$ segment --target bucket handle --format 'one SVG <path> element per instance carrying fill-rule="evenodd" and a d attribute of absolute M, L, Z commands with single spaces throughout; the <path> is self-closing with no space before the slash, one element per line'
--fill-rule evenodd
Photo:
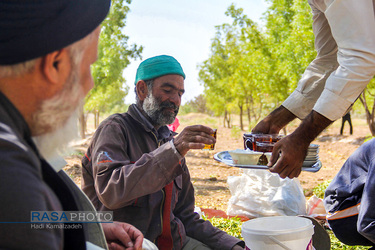
<path fill-rule="evenodd" d="M 286 250 L 292 250 L 292 249 L 288 247 L 280 241 L 276 239 L 276 238 L 272 236 L 268 236 L 269 239 L 271 240 L 275 243 L 276 243 L 280 246 Z"/>

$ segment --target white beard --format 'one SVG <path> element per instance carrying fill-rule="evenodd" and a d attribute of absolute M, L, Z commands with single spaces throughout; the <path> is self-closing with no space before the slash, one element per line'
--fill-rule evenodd
<path fill-rule="evenodd" d="M 33 138 L 40 153 L 46 159 L 54 158 L 60 154 L 66 154 L 68 151 L 68 144 L 74 139 L 78 138 L 78 111 L 83 103 L 84 95 L 80 84 L 79 67 L 73 64 L 71 76 L 70 74 L 64 88 L 53 97 L 43 102 L 38 110 L 33 117 L 34 121 L 31 130 L 32 134 L 37 135 Z"/>
<path fill-rule="evenodd" d="M 52 132 L 47 133 L 40 136 L 32 137 L 40 153 L 46 160 L 53 159 L 60 155 L 65 154 L 71 153 L 72 150 L 69 144 L 72 141 L 78 138 L 78 108 L 70 117 L 62 127 Z"/>

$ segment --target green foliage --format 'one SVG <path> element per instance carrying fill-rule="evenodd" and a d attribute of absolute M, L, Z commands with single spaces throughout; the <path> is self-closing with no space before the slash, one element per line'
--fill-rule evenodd
<path fill-rule="evenodd" d="M 74 156 L 83 157 L 84 155 L 84 153 L 80 151 L 75 151 L 73 152 L 72 152 L 68 155 L 70 156 Z"/>
<path fill-rule="evenodd" d="M 324 194 L 326 189 L 332 180 L 329 180 L 325 181 L 321 183 L 317 186 L 313 188 L 313 192 L 317 197 L 322 199 L 324 198 Z"/>
<path fill-rule="evenodd" d="M 217 128 L 218 124 L 218 120 L 214 118 L 211 118 L 211 117 L 204 114 L 196 113 L 190 113 L 189 115 L 182 117 L 177 116 L 179 120 L 180 124 L 183 124 L 187 126 L 192 125 L 200 124 L 214 128 Z M 220 133 L 220 131 L 217 132 Z"/>
<path fill-rule="evenodd" d="M 375 79 L 373 78 L 369 83 L 366 88 L 361 94 L 359 97 L 359 100 L 362 105 L 364 109 L 367 122 L 372 136 L 375 136 L 375 101 L 374 97 L 375 91 Z"/>
<path fill-rule="evenodd" d="M 86 98 L 85 109 L 90 112 L 96 110 L 103 112 L 109 112 L 115 107 L 124 103 L 124 99 L 128 92 L 128 88 L 125 84 L 125 80 L 122 75 L 123 71 L 130 63 L 130 58 L 139 58 L 143 48 L 136 45 L 128 45 L 128 39 L 130 38 L 123 33 L 123 29 L 126 24 L 126 17 L 130 9 L 127 4 L 131 4 L 131 0 L 112 0 L 110 13 L 101 25 L 101 32 L 99 40 L 98 59 L 92 67 L 92 74 L 95 82 L 95 86 Z"/>
<path fill-rule="evenodd" d="M 231 129 L 231 137 L 236 138 L 241 138 L 242 133 L 241 129 L 237 126 L 233 126 Z"/>
<path fill-rule="evenodd" d="M 109 111 L 111 112 L 107 112 L 110 114 L 117 113 L 122 113 L 127 112 L 128 108 L 131 105 L 129 105 L 125 103 L 121 102 L 122 103 L 119 103 L 113 106 L 113 108 Z"/>
<path fill-rule="evenodd" d="M 365 142 L 370 141 L 368 140 L 374 139 L 374 136 L 367 136 L 364 141 Z"/>
<path fill-rule="evenodd" d="M 233 19 L 232 24 L 223 24 L 216 27 L 216 35 L 212 41 L 210 57 L 199 66 L 199 80 L 204 84 L 207 107 L 218 115 L 234 113 L 239 114 L 240 110 L 248 115 L 249 124 L 254 117 L 256 121 L 261 116 L 278 106 L 294 89 L 305 68 L 315 56 L 311 11 L 306 0 L 268 0 L 270 6 L 264 16 L 267 25 L 263 29 L 245 15 L 242 8 L 236 8 L 233 4 L 229 6 L 225 14 Z"/>
<path fill-rule="evenodd" d="M 179 113 L 182 115 L 190 113 L 198 113 L 211 114 L 213 113 L 209 111 L 206 106 L 206 98 L 202 94 L 195 97 L 194 100 L 189 101 L 184 105 L 180 107 L 180 109 Z"/>
<path fill-rule="evenodd" d="M 203 218 L 210 221 L 212 225 L 226 232 L 230 235 L 243 240 L 242 236 L 241 235 L 241 229 L 242 223 L 240 219 L 240 218 L 235 217 L 230 219 L 221 218 L 213 217 L 209 219 L 207 219 L 204 215 Z"/>

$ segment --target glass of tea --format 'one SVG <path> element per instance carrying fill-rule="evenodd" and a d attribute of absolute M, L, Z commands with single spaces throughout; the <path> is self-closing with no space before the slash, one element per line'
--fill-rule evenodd
<path fill-rule="evenodd" d="M 204 148 L 202 150 L 206 151 L 213 150 L 214 150 L 215 144 L 205 144 Z M 217 129 L 213 129 L 214 131 L 213 135 L 212 133 L 211 136 L 213 136 L 216 140 L 217 133 Z"/>
<path fill-rule="evenodd" d="M 256 142 L 256 145 L 254 151 L 261 152 L 272 152 L 273 150 L 273 148 L 276 143 L 274 142 L 265 141 L 263 142 Z"/>
<path fill-rule="evenodd" d="M 253 138 L 254 134 L 252 133 L 246 133 L 244 134 L 243 135 L 244 147 L 245 151 L 247 149 L 253 150 L 253 144 L 254 136 Z"/>
<path fill-rule="evenodd" d="M 257 147 L 257 141 L 258 143 L 261 142 L 272 142 L 272 135 L 268 134 L 254 134 L 253 139 L 253 150 L 256 151 Z"/>
<path fill-rule="evenodd" d="M 277 142 L 285 136 L 281 134 L 270 134 L 271 138 L 271 142 L 277 143 L 275 142 Z"/>

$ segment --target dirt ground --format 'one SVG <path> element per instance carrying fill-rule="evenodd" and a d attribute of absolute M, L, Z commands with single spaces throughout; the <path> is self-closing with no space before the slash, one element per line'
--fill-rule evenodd
<path fill-rule="evenodd" d="M 241 175 L 241 169 L 228 166 L 213 159 L 214 154 L 222 151 L 243 148 L 243 143 L 242 134 L 246 131 L 240 131 L 237 136 L 233 136 L 230 129 L 221 126 L 217 126 L 218 130 L 217 137 L 217 143 L 213 151 L 192 150 L 187 154 L 186 158 L 195 190 L 196 198 L 196 205 L 203 208 L 217 209 L 227 211 L 227 204 L 231 196 L 228 186 L 227 181 L 228 176 L 237 176 Z M 364 119 L 353 119 L 354 131 L 353 135 L 349 135 L 349 124 L 345 125 L 344 135 L 340 136 L 339 132 L 341 124 L 341 120 L 334 123 L 319 136 L 313 143 L 320 145 L 319 156 L 322 163 L 322 167 L 317 173 L 303 172 L 298 178 L 304 190 L 305 196 L 308 197 L 312 195 L 312 189 L 320 183 L 333 178 L 349 155 L 363 143 L 364 139 L 370 135 L 368 127 Z M 66 157 L 68 164 L 64 169 L 80 187 L 80 176 L 81 170 L 80 163 L 80 159 L 88 144 L 90 136 L 85 140 L 81 141 L 76 144 L 76 149 L 81 152 L 79 156 L 75 155 Z M 184 124 L 181 124 L 178 131 L 183 130 Z M 293 131 L 294 127 L 290 126 L 287 131 Z M 192 119 L 195 117 L 187 117 Z"/>

